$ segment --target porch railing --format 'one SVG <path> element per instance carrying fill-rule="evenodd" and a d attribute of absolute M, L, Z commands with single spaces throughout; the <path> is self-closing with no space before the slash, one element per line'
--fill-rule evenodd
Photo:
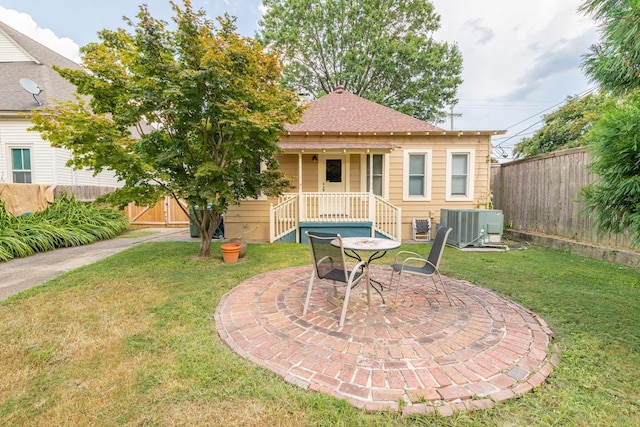
<path fill-rule="evenodd" d="M 279 202 L 276 206 L 270 205 L 270 220 L 271 226 L 270 241 L 273 242 L 290 233 L 297 230 L 300 222 L 321 222 L 328 223 L 371 222 L 375 231 L 391 239 L 400 240 L 401 236 L 401 209 L 379 197 L 366 192 L 318 192 L 308 193 L 287 193 L 279 198 Z"/>
<path fill-rule="evenodd" d="M 378 196 L 374 196 L 375 201 L 374 206 L 374 210 L 375 214 L 373 223 L 374 225 L 374 230 L 391 239 L 399 241 L 401 240 L 401 208 L 397 207 Z"/>
<path fill-rule="evenodd" d="M 276 206 L 270 205 L 270 242 L 272 243 L 277 240 L 290 233 L 297 230 L 299 221 L 298 220 L 298 199 L 297 195 L 286 195 L 279 198 L 279 202 Z"/>
<path fill-rule="evenodd" d="M 322 192 L 300 193 L 301 200 L 300 207 L 300 222 L 356 222 L 371 221 L 371 216 L 369 209 L 370 200 L 369 193 Z"/>

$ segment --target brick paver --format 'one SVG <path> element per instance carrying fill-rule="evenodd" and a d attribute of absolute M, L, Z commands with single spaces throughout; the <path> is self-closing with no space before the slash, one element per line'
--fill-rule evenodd
<path fill-rule="evenodd" d="M 398 408 L 398 398 L 405 400 L 405 413 L 430 413 L 435 409 L 448 416 L 458 410 L 492 408 L 494 403 L 526 393 L 543 382 L 557 363 L 557 349 L 551 348 L 552 332 L 538 315 L 484 288 L 451 278 L 443 277 L 454 305 L 449 305 L 445 296 L 435 290 L 431 281 L 408 275 L 403 278 L 397 301 L 393 301 L 394 289 L 385 291 L 386 306 L 374 292 L 369 307 L 366 302 L 366 294 L 362 285 L 352 291 L 344 328 L 338 326 L 342 299 L 334 297 L 332 283 L 319 281 L 314 287 L 307 316 L 302 314 L 308 279 L 312 271 L 310 266 L 285 269 L 256 276 L 239 285 L 223 297 L 214 315 L 219 335 L 234 351 L 282 376 L 286 381 L 311 390 L 330 393 L 360 408 L 371 410 Z M 372 273 L 384 283 L 389 267 L 372 265 Z"/>

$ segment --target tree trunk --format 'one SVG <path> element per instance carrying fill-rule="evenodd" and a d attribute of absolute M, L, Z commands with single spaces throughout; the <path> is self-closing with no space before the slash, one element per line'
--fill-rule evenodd
<path fill-rule="evenodd" d="M 207 234 L 203 234 L 202 230 L 200 230 L 200 235 L 201 239 L 199 251 L 199 257 L 205 258 L 210 256 L 211 241 L 211 237 L 206 235 Z"/>
<path fill-rule="evenodd" d="M 199 257 L 204 257 L 202 258 L 210 257 L 211 253 L 211 240 L 221 221 L 222 217 L 220 213 L 208 210 L 199 210 L 194 212 L 195 222 L 200 231 L 200 239 L 201 237 L 199 252 Z"/>

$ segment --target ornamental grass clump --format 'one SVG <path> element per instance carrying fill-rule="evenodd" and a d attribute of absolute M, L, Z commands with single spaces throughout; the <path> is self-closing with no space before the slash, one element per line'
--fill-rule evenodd
<path fill-rule="evenodd" d="M 112 208 L 93 203 L 79 202 L 72 196 L 64 195 L 46 209 L 27 215 L 16 217 L 6 210 L 4 201 L 0 200 L 0 262 L 15 258 L 28 256 L 38 252 L 43 252 L 59 248 L 83 245 L 112 238 L 126 230 L 128 226 L 128 220 L 124 214 Z"/>

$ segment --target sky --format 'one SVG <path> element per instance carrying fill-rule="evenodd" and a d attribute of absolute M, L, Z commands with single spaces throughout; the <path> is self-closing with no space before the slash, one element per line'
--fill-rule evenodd
<path fill-rule="evenodd" d="M 542 125 L 542 116 L 560 107 L 568 96 L 583 95 L 595 86 L 585 78 L 580 67 L 582 57 L 598 39 L 597 25 L 593 20 L 577 11 L 583 0 L 431 0 L 441 18 L 441 28 L 434 36 L 438 40 L 457 44 L 463 56 L 463 82 L 458 91 L 459 102 L 454 108 L 453 126 L 457 130 L 506 130 L 508 134 L 493 137 L 494 156 L 501 160 L 510 160 L 512 146 L 523 137 L 530 136 Z M 96 34 L 104 28 L 113 29 L 126 26 L 121 17 L 135 18 L 140 3 L 146 3 L 153 16 L 170 21 L 172 11 L 168 0 L 54 0 L 0 0 L 0 20 L 45 45 L 72 59 L 79 61 L 79 47 L 98 39 Z M 238 31 L 245 36 L 255 35 L 263 8 L 260 0 L 191 0 L 195 9 L 203 8 L 211 18 L 227 13 L 237 18 Z M 449 119 L 438 125 L 446 129 L 452 127 Z"/>

